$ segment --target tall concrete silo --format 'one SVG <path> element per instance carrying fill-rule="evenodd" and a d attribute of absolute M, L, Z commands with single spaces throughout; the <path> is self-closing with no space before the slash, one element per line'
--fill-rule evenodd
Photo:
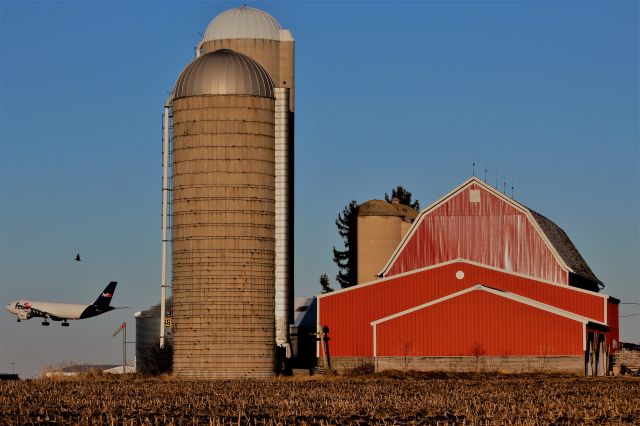
<path fill-rule="evenodd" d="M 164 132 L 162 301 L 167 287 L 167 254 L 170 240 L 173 305 L 174 372 L 181 376 L 220 377 L 269 376 L 274 374 L 276 346 L 286 349 L 289 345 L 289 325 L 293 323 L 293 204 L 294 42 L 290 32 L 264 11 L 244 6 L 221 13 L 209 25 L 196 50 L 196 59 L 183 70 L 165 107 Z M 163 317 L 160 322 L 160 347 L 164 341 Z M 168 163 L 173 167 L 170 177 Z"/>
<path fill-rule="evenodd" d="M 172 220 L 172 263 L 174 371 L 177 375 L 197 377 L 273 376 L 275 351 L 275 278 L 276 222 L 275 99 L 273 82 L 268 72 L 258 63 L 245 55 L 223 48 L 200 56 L 185 69 L 177 80 L 173 95 L 173 197 Z"/>
<path fill-rule="evenodd" d="M 276 110 L 275 118 L 276 194 L 276 228 L 275 281 L 276 340 L 279 347 L 289 344 L 288 326 L 293 323 L 293 249 L 294 133 L 294 94 L 295 90 L 294 67 L 294 40 L 290 31 L 282 28 L 276 19 L 263 10 L 242 6 L 222 12 L 211 21 L 196 49 L 196 56 L 220 49 L 230 49 L 246 55 L 262 65 L 273 79 Z"/>

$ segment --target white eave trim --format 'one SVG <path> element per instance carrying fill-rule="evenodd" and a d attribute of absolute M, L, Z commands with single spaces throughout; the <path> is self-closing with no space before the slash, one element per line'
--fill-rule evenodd
<path fill-rule="evenodd" d="M 317 321 L 316 328 L 317 328 L 316 332 L 319 333 L 315 336 L 317 337 L 321 336 L 322 328 L 322 326 L 320 322 L 320 316 L 321 312 L 320 307 L 320 300 L 321 299 L 317 298 L 316 315 L 316 323 Z M 316 338 L 316 357 L 320 358 L 320 339 Z"/>
<path fill-rule="evenodd" d="M 604 323 L 557 308 L 519 295 L 509 292 L 499 290 L 479 284 L 477 285 L 432 301 L 417 306 L 377 320 L 370 322 L 371 326 L 376 326 L 379 324 L 411 313 L 429 307 L 474 291 L 483 291 L 531 306 L 541 310 L 555 314 L 585 324 L 591 323 L 606 326 Z"/>
<path fill-rule="evenodd" d="M 476 177 L 471 177 L 423 210 L 421 211 L 409 230 L 405 235 L 378 276 L 384 276 L 395 262 L 398 256 L 404 249 L 406 245 L 420 225 L 426 215 L 441 205 L 455 194 L 473 184 L 477 184 L 523 213 L 534 227 L 560 265 L 568 272 L 574 273 L 574 271 L 566 264 L 540 227 L 528 208 L 508 197 Z"/>

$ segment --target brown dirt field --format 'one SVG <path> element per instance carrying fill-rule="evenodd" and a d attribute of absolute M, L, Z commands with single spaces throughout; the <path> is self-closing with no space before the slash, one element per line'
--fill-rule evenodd
<path fill-rule="evenodd" d="M 348 376 L 304 378 L 279 378 L 268 380 L 235 380 L 201 381 L 160 378 L 143 379 L 134 377 L 112 378 L 92 376 L 71 380 L 40 379 L 0 383 L 0 424 L 14 425 L 37 424 L 113 424 L 238 425 L 319 424 L 323 425 L 388 424 L 404 425 L 425 424 L 499 424 L 640 423 L 640 378 L 616 377 L 591 378 L 566 375 L 532 375 L 389 373 L 362 377 Z"/>

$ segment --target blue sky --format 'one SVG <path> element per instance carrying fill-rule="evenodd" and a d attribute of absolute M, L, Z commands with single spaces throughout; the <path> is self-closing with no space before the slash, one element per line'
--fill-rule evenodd
<path fill-rule="evenodd" d="M 333 221 L 347 201 L 380 198 L 398 184 L 406 186 L 426 206 L 469 177 L 475 159 L 480 175 L 487 164 L 490 183 L 515 184 L 515 198 L 563 226 L 610 294 L 628 302 L 640 302 L 639 126 L 638 3 L 634 1 L 426 2 L 257 2 L 248 4 L 269 11 L 296 38 L 296 115 L 295 284 L 298 297 L 318 293 L 318 276 L 337 273 L 330 259 L 332 246 L 341 244 Z M 58 323 L 44 329 L 37 320 L 19 324 L 6 312 L 0 313 L 0 371 L 10 371 L 12 361 L 23 376 L 37 375 L 42 366 L 68 360 L 117 364 L 121 351 L 120 340 L 110 334 L 124 320 L 134 329 L 133 313 L 159 301 L 160 253 L 161 116 L 163 103 L 180 71 L 193 59 L 194 48 L 211 18 L 240 2 L 34 2 L 0 1 L 0 301 L 2 306 L 19 297 L 91 303 L 110 279 L 120 281 L 114 304 L 134 307 L 60 328 Z M 622 318 L 622 340 L 640 341 L 640 316 Z M 622 305 L 621 316 L 640 312 L 640 306 Z M 84 262 L 72 262 L 77 251 Z"/>

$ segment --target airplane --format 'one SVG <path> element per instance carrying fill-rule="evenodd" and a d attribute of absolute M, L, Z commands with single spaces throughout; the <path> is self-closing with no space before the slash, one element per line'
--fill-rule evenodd
<path fill-rule="evenodd" d="M 35 317 L 44 317 L 43 326 L 49 326 L 48 318 L 54 321 L 62 321 L 62 326 L 67 327 L 69 326 L 68 320 L 77 320 L 93 317 L 115 309 L 123 309 L 110 306 L 110 303 L 116 288 L 117 282 L 111 281 L 97 299 L 90 305 L 49 302 L 21 300 L 11 302 L 6 306 L 6 310 L 18 317 L 17 322 Z"/>

